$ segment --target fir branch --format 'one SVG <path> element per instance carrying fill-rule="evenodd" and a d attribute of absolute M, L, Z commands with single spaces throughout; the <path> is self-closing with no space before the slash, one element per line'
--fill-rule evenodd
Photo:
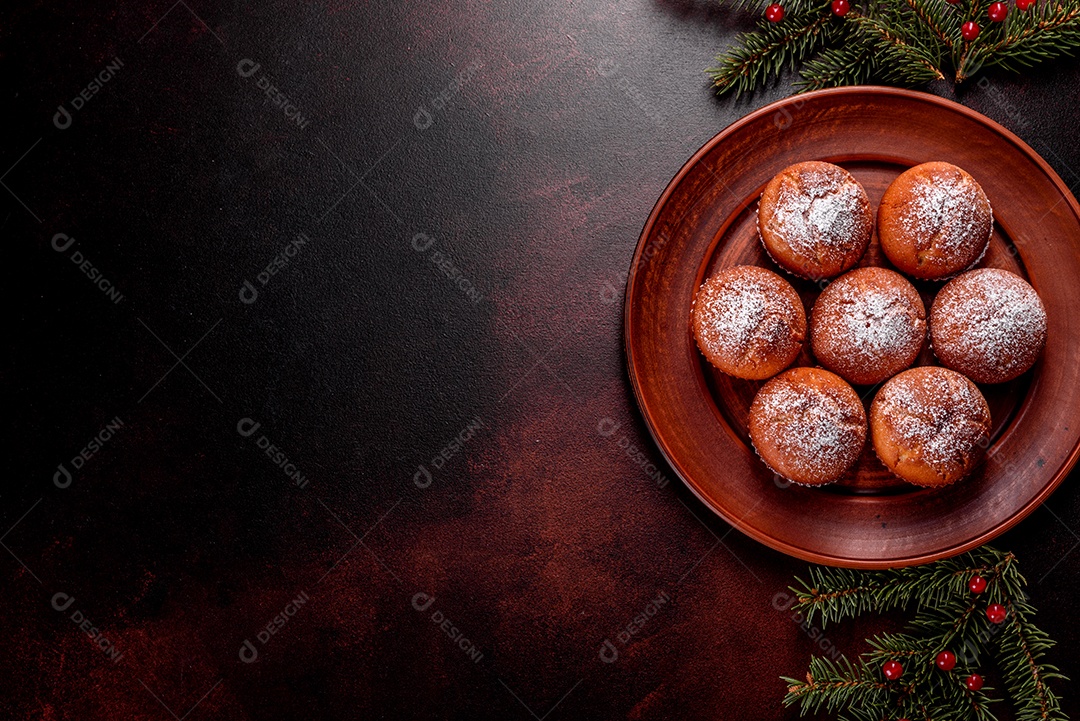
<path fill-rule="evenodd" d="M 966 632 L 979 605 L 976 601 L 967 605 L 967 606 L 948 628 L 947 632 L 940 640 L 940 647 L 947 648 L 952 645 L 952 641 L 958 637 L 967 636 Z"/>
<path fill-rule="evenodd" d="M 789 685 L 783 702 L 785 706 L 800 705 L 802 714 L 822 711 L 831 712 L 842 706 L 880 707 L 889 697 L 890 685 L 877 679 L 865 662 L 854 663 L 843 656 L 835 662 L 823 657 L 812 657 L 805 681 L 782 677 Z"/>
<path fill-rule="evenodd" d="M 1008 28 L 1000 40 L 986 48 L 986 64 L 1017 72 L 1043 61 L 1066 55 L 1073 56 L 1080 47 L 1080 2 L 1061 2 L 1053 4 L 1045 1 L 1041 17 L 1032 15 L 1033 21 L 1025 26 Z M 1013 9 L 1012 13 L 1022 19 L 1023 12 Z"/>
<path fill-rule="evenodd" d="M 853 7 L 843 19 L 832 17 L 826 0 L 781 0 L 787 13 L 786 19 L 776 24 L 761 20 L 755 30 L 739 36 L 733 46 L 717 57 L 717 66 L 707 70 L 719 95 L 734 90 L 737 96 L 766 84 L 786 66 L 799 67 L 798 91 L 872 81 L 904 86 L 919 86 L 948 77 L 958 85 L 987 67 L 998 67 L 1014 73 L 1048 60 L 1080 54 L 1080 0 L 1040 0 L 1027 11 L 1012 7 L 1004 23 L 985 22 L 990 0 L 965 0 L 954 6 L 943 0 L 851 0 Z M 964 19 L 976 19 L 983 27 L 976 41 L 964 41 L 959 29 Z M 770 0 L 724 0 L 734 6 L 760 12 Z"/>
<path fill-rule="evenodd" d="M 934 66 L 940 70 L 943 64 L 944 51 L 950 49 L 950 43 L 942 40 L 932 27 L 920 19 L 918 12 L 909 4 L 908 0 L 869 0 L 865 14 L 887 26 L 892 33 L 908 45 L 923 50 Z M 924 0 L 924 3 L 936 2 L 938 4 L 920 4 L 916 7 L 941 24 L 950 21 L 955 37 L 951 39 L 955 42 L 960 41 L 959 24 L 956 20 L 956 9 L 941 0 Z"/>
<path fill-rule="evenodd" d="M 819 620 L 822 626 L 867 612 L 879 613 L 892 609 L 905 608 L 914 603 L 920 607 L 939 606 L 950 596 L 966 594 L 967 582 L 976 574 L 986 577 L 990 593 L 1001 586 L 1013 597 L 1022 593 L 1022 579 L 1016 569 L 1015 555 L 984 547 L 978 550 L 925 567 L 910 567 L 871 572 L 860 572 L 849 569 L 819 567 L 811 568 L 808 580 L 796 579 L 800 587 L 791 587 L 798 600 L 793 608 L 806 614 L 809 621 Z"/>
<path fill-rule="evenodd" d="M 871 47 L 861 44 L 828 48 L 804 64 L 800 80 L 797 84 L 800 93 L 830 87 L 855 85 L 867 82 L 871 77 L 875 68 Z"/>
<path fill-rule="evenodd" d="M 916 45 L 908 44 L 900 34 L 886 23 L 867 15 L 862 15 L 853 11 L 847 16 L 868 36 L 868 42 L 875 46 L 876 63 L 882 79 L 895 84 L 917 85 L 944 78 L 933 57 L 929 55 L 925 49 Z"/>
<path fill-rule="evenodd" d="M 763 12 L 767 6 L 778 0 L 727 0 L 728 5 L 736 9 L 758 13 Z M 814 8 L 819 8 L 821 3 L 816 0 L 784 0 L 783 5 L 787 14 L 799 14 L 804 13 Z"/>
<path fill-rule="evenodd" d="M 963 41 L 954 47 L 954 83 L 959 84 L 979 72 L 985 64 L 988 54 L 988 48 L 995 38 L 1001 37 L 1004 31 L 1003 24 L 983 21 L 987 16 L 987 11 L 992 0 L 968 0 L 966 10 L 964 14 L 964 18 L 974 18 L 980 21 L 981 31 L 977 39 L 973 41 Z M 1018 12 L 1014 8 L 1012 14 Z"/>
<path fill-rule="evenodd" d="M 956 69 L 954 79 L 955 83 L 960 84 L 980 71 L 985 63 L 985 51 L 980 48 L 969 45 L 961 51 L 959 60 L 956 63 Z"/>
<path fill-rule="evenodd" d="M 777 75 L 786 64 L 794 67 L 814 53 L 825 43 L 830 24 L 831 16 L 820 4 L 800 13 L 792 12 L 780 23 L 772 23 L 765 20 L 760 21 L 757 29 L 739 36 L 734 46 L 716 58 L 717 66 L 707 70 L 720 94 L 733 90 L 737 96 L 763 84 L 771 77 Z"/>
<path fill-rule="evenodd" d="M 1046 651 L 1054 645 L 1048 635 L 1025 618 L 1021 610 L 1010 604 L 1007 632 L 999 647 L 999 663 L 1003 670 L 1004 679 L 1011 696 L 1018 700 L 1017 721 L 1043 721 L 1068 719 L 1061 710 L 1057 696 L 1046 684 L 1048 678 L 1064 679 L 1056 667 L 1040 663 Z"/>
<path fill-rule="evenodd" d="M 813 622 L 817 618 L 823 627 L 829 623 L 856 616 L 868 611 L 880 612 L 894 608 L 906 607 L 914 598 L 916 589 L 901 571 L 870 572 L 861 576 L 856 572 L 845 569 L 810 568 L 809 581 L 795 579 L 803 588 L 791 587 L 798 599 L 794 609 L 805 613 L 809 621 Z"/>
<path fill-rule="evenodd" d="M 1064 678 L 1058 668 L 1043 661 L 1054 642 L 1030 621 L 1035 611 L 1026 598 L 1025 583 L 1013 554 L 985 548 L 925 566 L 867 572 L 833 568 L 812 568 L 807 581 L 796 579 L 802 588 L 792 587 L 799 599 L 794 608 L 827 621 L 849 617 L 867 610 L 879 610 L 916 604 L 916 615 L 903 633 L 883 633 L 868 639 L 870 650 L 853 661 L 842 655 L 835 662 L 813 657 L 805 681 L 782 677 L 788 685 L 784 705 L 799 705 L 801 714 L 840 711 L 842 720 L 863 721 L 885 718 L 932 719 L 936 721 L 996 721 L 991 705 L 1002 700 L 991 695 L 994 689 L 989 686 L 970 692 L 963 682 L 971 673 L 985 673 L 981 660 L 984 651 L 991 647 L 1020 721 L 1062 721 L 1059 699 L 1047 681 Z M 1004 625 L 990 623 L 984 610 L 992 603 L 1005 604 L 1008 616 Z M 944 649 L 955 653 L 955 666 L 949 671 L 940 670 L 934 662 Z M 898 680 L 886 681 L 882 669 L 887 662 L 899 662 L 904 669 Z M 967 586 L 976 573 L 988 580 L 985 590 L 975 595 Z"/>
<path fill-rule="evenodd" d="M 905 3 L 922 23 L 932 32 L 941 43 L 951 51 L 955 43 L 960 39 L 958 25 L 954 18 L 947 18 L 945 14 L 952 14 L 952 8 L 941 0 L 904 0 Z"/>

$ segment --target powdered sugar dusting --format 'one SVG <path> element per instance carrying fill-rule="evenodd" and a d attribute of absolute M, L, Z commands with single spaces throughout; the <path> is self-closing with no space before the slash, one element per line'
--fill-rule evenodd
<path fill-rule="evenodd" d="M 851 398 L 844 397 L 840 389 L 802 380 L 793 370 L 764 385 L 754 402 L 752 412 L 756 416 L 755 428 L 763 429 L 761 440 L 780 454 L 781 465 L 807 470 L 807 476 L 822 474 L 835 477 L 855 461 L 862 449 L 866 435 L 865 416 L 857 396 L 847 387 Z"/>
<path fill-rule="evenodd" d="M 910 186 L 910 196 L 898 215 L 900 228 L 913 240 L 917 251 L 934 250 L 941 253 L 964 252 L 977 243 L 985 245 L 988 240 L 986 202 L 976 182 L 968 175 L 956 172 L 933 171 Z"/>
<path fill-rule="evenodd" d="M 706 321 L 703 328 L 703 335 L 708 343 L 718 342 L 722 339 L 731 344 L 742 347 L 746 346 L 762 324 L 769 306 L 768 291 L 764 284 L 753 278 L 743 276 L 725 284 L 723 292 L 711 295 L 705 299 L 703 310 Z"/>
<path fill-rule="evenodd" d="M 820 296 L 813 310 L 813 351 L 821 362 L 857 383 L 873 383 L 911 364 L 924 342 L 926 333 L 925 310 L 917 293 L 902 277 L 889 271 L 875 268 L 855 270 L 832 283 Z"/>
<path fill-rule="evenodd" d="M 920 462 L 944 475 L 948 475 L 952 469 L 966 467 L 986 438 L 990 428 L 989 410 L 979 390 L 964 376 L 945 369 L 928 367 L 914 370 L 897 376 L 883 387 L 874 402 L 899 446 L 910 450 Z"/>
<path fill-rule="evenodd" d="M 976 380 L 1007 379 L 1021 373 L 1031 365 L 1045 342 L 1047 323 L 1045 310 L 1035 290 L 1018 276 L 1000 269 L 979 269 L 958 277 L 943 288 L 935 302 L 932 314 L 932 330 L 937 341 L 935 349 L 945 363 L 963 371 L 975 371 Z"/>
<path fill-rule="evenodd" d="M 899 290 L 879 287 L 868 287 L 860 293 L 856 287 L 845 289 L 838 302 L 845 306 L 843 313 L 835 316 L 850 344 L 845 346 L 864 358 L 863 362 L 870 362 L 886 355 L 902 351 L 914 341 L 921 342 L 923 332 L 915 321 L 918 317 L 907 296 Z"/>
<path fill-rule="evenodd" d="M 829 252 L 846 253 L 860 246 L 864 241 L 863 218 L 865 214 L 866 199 L 861 187 L 840 168 L 814 168 L 801 170 L 795 177 L 784 177 L 780 184 L 773 211 L 767 222 L 769 231 L 784 242 L 795 252 L 815 261 L 820 261 L 823 254 Z"/>
<path fill-rule="evenodd" d="M 803 339 L 805 320 L 797 318 L 801 306 L 796 296 L 787 297 L 779 292 L 775 284 L 784 282 L 778 277 L 772 278 L 768 270 L 750 267 L 739 267 L 707 282 L 696 301 L 701 306 L 694 311 L 701 314 L 698 329 L 699 343 L 717 353 L 721 353 L 735 364 L 763 362 L 771 355 L 785 355 L 796 349 Z"/>

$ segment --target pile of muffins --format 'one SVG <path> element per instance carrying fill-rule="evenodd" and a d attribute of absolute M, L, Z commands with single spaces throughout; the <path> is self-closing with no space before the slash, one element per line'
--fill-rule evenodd
<path fill-rule="evenodd" d="M 989 406 L 976 383 L 991 384 L 1013 380 L 1033 366 L 1046 343 L 1046 311 L 1035 289 L 1015 274 L 995 268 L 972 269 L 985 255 L 992 233 L 992 210 L 982 187 L 966 171 L 945 162 L 928 162 L 905 171 L 886 189 L 876 216 L 881 251 L 899 272 L 881 267 L 856 267 L 869 246 L 875 221 L 866 192 L 849 172 L 828 162 L 808 161 L 784 169 L 765 186 L 758 207 L 758 231 L 767 254 L 786 273 L 825 285 L 808 317 L 795 287 L 777 273 L 758 266 L 731 266 L 706 279 L 696 295 L 691 316 L 700 353 L 720 371 L 742 379 L 764 380 L 750 407 L 748 425 L 752 444 L 764 463 L 775 473 L 797 484 L 816 486 L 839 481 L 858 460 L 869 435 L 879 460 L 901 479 L 925 488 L 948 485 L 970 473 L 988 444 L 992 426 Z M 947 281 L 936 294 L 928 314 L 918 291 L 903 274 L 925 281 Z M 928 337 L 940 366 L 912 367 Z M 855 386 L 879 386 L 867 416 Z M 789 367 L 807 344 L 820 367 Z"/>

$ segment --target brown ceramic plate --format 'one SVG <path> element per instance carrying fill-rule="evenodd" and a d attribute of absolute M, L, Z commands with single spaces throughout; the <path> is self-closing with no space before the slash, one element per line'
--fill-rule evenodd
<path fill-rule="evenodd" d="M 629 372 L 638 402 L 654 439 L 674 470 L 707 506 L 743 532 L 780 551 L 814 562 L 861 568 L 880 568 L 924 563 L 973 548 L 1004 532 L 1034 510 L 1065 479 L 1080 451 L 1080 328 L 1075 323 L 1080 302 L 1080 207 L 1058 175 L 1031 148 L 1006 129 L 974 111 L 935 96 L 890 88 L 854 87 L 807 93 L 764 107 L 724 129 L 689 160 L 661 196 L 645 226 L 634 256 L 626 291 L 625 336 Z M 756 230 L 756 200 L 771 176 L 792 163 L 814 158 L 846 167 L 865 187 L 875 210 L 887 185 L 906 168 L 930 160 L 949 161 L 967 170 L 981 183 L 993 207 L 996 229 L 982 266 L 1006 268 L 1026 278 L 1041 295 L 1048 311 L 1048 344 L 1034 369 L 1005 385 L 981 386 L 994 418 L 994 434 L 985 459 L 967 479 L 944 489 L 920 489 L 896 480 L 875 457 L 869 441 L 857 466 L 840 483 L 814 490 L 776 480 L 756 456 L 747 436 L 747 411 L 760 382 L 738 380 L 715 371 L 696 349 L 690 322 L 692 297 L 704 278 L 721 267 L 751 263 L 780 271 L 764 254 Z M 813 283 L 793 280 L 808 310 L 820 289 Z M 875 236 L 861 265 L 887 265 Z M 916 282 L 928 306 L 941 283 Z M 877 388 L 856 387 L 868 405 Z M 935 362 L 926 348 L 916 364 Z M 812 365 L 814 359 L 805 353 L 795 364 Z"/>

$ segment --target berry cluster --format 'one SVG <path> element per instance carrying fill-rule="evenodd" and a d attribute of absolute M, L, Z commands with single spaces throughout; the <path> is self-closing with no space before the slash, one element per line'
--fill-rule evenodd
<path fill-rule="evenodd" d="M 988 16 L 990 21 L 997 23 L 1005 21 L 1009 11 L 1008 4 L 998 1 L 991 4 L 988 9 Z M 961 27 L 961 36 L 966 42 L 974 41 L 979 35 L 981 28 L 977 22 L 971 20 L 963 23 Z M 785 9 L 780 3 L 772 3 L 765 9 L 765 16 L 768 21 L 775 23 L 781 22 L 785 16 Z M 834 15 L 841 18 L 848 14 L 850 7 L 850 0 L 832 0 L 830 8 Z M 1034 4 L 1035 0 L 1015 0 L 1016 8 L 1021 11 L 1026 11 Z M 951 4 L 957 5 L 962 0 L 945 0 Z"/>
<path fill-rule="evenodd" d="M 948 650 L 943 650 L 935 657 L 935 664 L 943 673 L 952 671 L 956 663 L 956 657 L 954 653 Z M 1004 622 L 1007 616 L 1007 610 L 1002 604 L 995 603 L 987 605 L 986 615 L 989 621 L 995 624 L 1000 624 Z M 897 661 L 891 660 L 884 663 L 882 669 L 883 674 L 887 680 L 892 681 L 898 680 L 903 675 L 903 665 Z M 968 589 L 974 594 L 981 594 L 987 588 L 987 580 L 979 575 L 975 575 L 968 581 Z M 974 692 L 982 689 L 984 681 L 982 676 L 977 673 L 973 673 L 965 678 L 964 683 L 968 690 Z M 899 721 L 907 721 L 905 718 Z"/>

